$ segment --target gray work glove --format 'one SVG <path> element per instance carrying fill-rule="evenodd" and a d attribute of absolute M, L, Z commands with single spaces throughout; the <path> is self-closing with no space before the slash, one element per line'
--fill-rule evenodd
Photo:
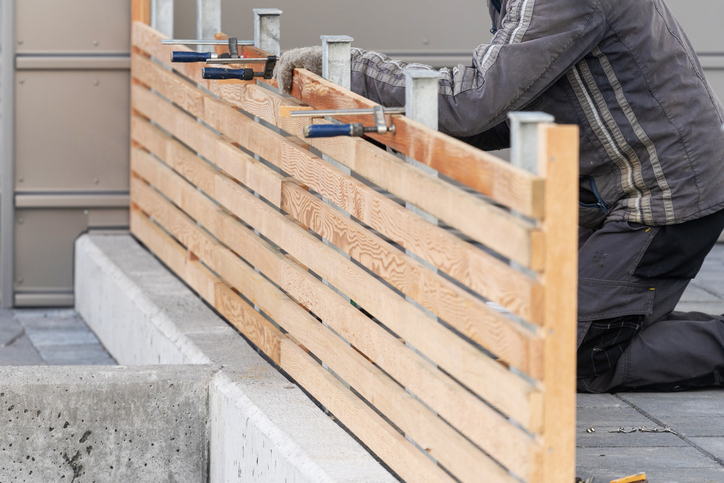
<path fill-rule="evenodd" d="M 293 49 L 282 54 L 277 63 L 274 70 L 274 75 L 278 82 L 279 89 L 284 92 L 291 93 L 293 73 L 295 68 L 303 68 L 312 72 L 318 75 L 322 75 L 322 46 L 316 46 L 314 47 L 309 47 Z"/>

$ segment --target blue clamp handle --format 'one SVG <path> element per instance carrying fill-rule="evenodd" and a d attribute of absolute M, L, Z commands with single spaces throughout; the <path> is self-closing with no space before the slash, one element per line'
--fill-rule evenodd
<path fill-rule="evenodd" d="M 309 125 L 304 128 L 304 136 L 307 138 L 317 138 L 342 136 L 361 137 L 365 131 L 362 125 L 355 123 L 356 124 L 329 124 Z"/>
<path fill-rule="evenodd" d="M 205 79 L 221 80 L 225 79 L 252 80 L 254 79 L 254 72 L 252 68 L 234 69 L 204 67 L 202 70 L 202 77 Z"/>
<path fill-rule="evenodd" d="M 174 51 L 171 55 L 171 62 L 191 63 L 196 62 L 205 62 L 206 60 L 211 58 L 211 53 L 205 52 L 196 52 L 178 51 Z"/>

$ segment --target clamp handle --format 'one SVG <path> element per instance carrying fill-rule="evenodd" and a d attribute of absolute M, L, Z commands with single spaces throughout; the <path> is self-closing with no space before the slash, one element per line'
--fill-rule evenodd
<path fill-rule="evenodd" d="M 179 51 L 175 51 L 171 53 L 171 62 L 179 63 L 183 63 L 204 62 L 212 57 L 212 54 L 208 52 L 195 52 Z"/>
<path fill-rule="evenodd" d="M 233 69 L 217 68 L 210 67 L 204 67 L 202 70 L 202 75 L 203 79 L 221 80 L 228 79 L 235 79 L 248 81 L 253 79 L 256 76 L 252 68 Z"/>
<path fill-rule="evenodd" d="M 364 134 L 365 130 L 362 124 L 356 123 L 351 124 L 327 124 L 309 125 L 304 128 L 304 134 L 305 138 L 318 138 L 344 136 L 360 137 Z"/>

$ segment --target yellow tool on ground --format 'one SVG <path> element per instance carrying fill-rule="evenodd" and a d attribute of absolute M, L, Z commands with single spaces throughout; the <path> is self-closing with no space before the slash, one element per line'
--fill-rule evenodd
<path fill-rule="evenodd" d="M 637 473 L 639 474 L 629 476 L 611 481 L 611 483 L 641 483 L 647 481 L 646 474 L 644 473 Z"/>

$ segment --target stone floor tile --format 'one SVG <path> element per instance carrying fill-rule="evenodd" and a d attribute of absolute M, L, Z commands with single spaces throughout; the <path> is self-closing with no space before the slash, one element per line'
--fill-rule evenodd
<path fill-rule="evenodd" d="M 612 480 L 641 472 L 646 472 L 649 483 L 720 483 L 724 481 L 724 468 L 691 446 L 683 447 L 637 447 L 579 448 L 577 452 L 577 475 L 582 478 L 594 476 L 596 482 L 607 483 Z"/>
<path fill-rule="evenodd" d="M 724 437 L 694 437 L 690 438 L 690 441 L 709 453 L 713 456 L 721 461 L 724 461 Z"/>
<path fill-rule="evenodd" d="M 0 347 L 0 365 L 12 366 L 39 365 L 46 365 L 46 363 L 41 357 L 37 350 L 33 346 L 27 335 L 23 335 L 8 345 Z"/>
<path fill-rule="evenodd" d="M 689 303 L 694 302 L 702 302 L 719 303 L 724 302 L 721 297 L 713 294 L 708 290 L 692 282 L 687 288 L 682 296 L 681 301 Z"/>
<path fill-rule="evenodd" d="M 64 330 L 54 330 L 48 329 L 38 330 L 26 329 L 26 333 L 36 348 L 40 350 L 46 347 L 89 344 L 99 344 L 97 337 L 87 328 L 82 329 Z"/>
<path fill-rule="evenodd" d="M 612 432 L 621 427 L 628 431 L 634 428 L 645 427 L 653 429 L 657 424 L 628 406 L 619 408 L 578 408 L 576 434 L 578 447 L 670 447 L 687 445 L 682 439 L 672 433 L 654 433 L 642 432 L 622 433 Z M 588 433 L 587 428 L 595 428 L 595 432 Z"/>
<path fill-rule="evenodd" d="M 0 317 L 0 347 L 11 344 L 16 339 L 20 337 L 24 334 L 24 328 L 12 318 Z"/>
<path fill-rule="evenodd" d="M 578 408 L 600 408 L 607 407 L 614 408 L 629 407 L 629 405 L 611 394 L 589 394 L 581 393 L 577 395 L 577 402 L 576 404 Z"/>
<path fill-rule="evenodd" d="M 45 349 L 40 349 L 40 356 L 50 365 L 116 365 L 115 361 L 100 344 L 89 345 L 85 344 L 83 345 L 50 347 Z"/>
<path fill-rule="evenodd" d="M 26 328 L 31 329 L 88 329 L 86 324 L 75 311 L 71 309 L 55 310 L 21 309 L 17 309 L 13 311 L 16 320 Z"/>
<path fill-rule="evenodd" d="M 698 416 L 715 416 L 724 417 L 724 388 L 672 393 L 618 393 L 620 398 L 655 418 L 663 419 L 685 415 Z"/>

